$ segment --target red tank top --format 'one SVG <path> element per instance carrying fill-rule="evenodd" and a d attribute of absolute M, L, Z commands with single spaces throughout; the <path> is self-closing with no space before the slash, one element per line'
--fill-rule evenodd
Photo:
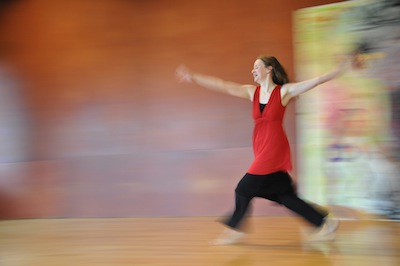
<path fill-rule="evenodd" d="M 253 110 L 252 114 L 255 125 L 253 135 L 253 149 L 255 158 L 248 171 L 248 173 L 258 175 L 264 175 L 279 171 L 290 171 L 292 168 L 289 142 L 283 127 L 283 121 L 285 110 L 286 108 L 282 105 L 280 92 L 281 86 L 276 86 L 272 92 L 269 100 L 262 113 L 261 114 L 259 98 L 260 91 L 260 87 L 257 87 L 253 99 Z"/>

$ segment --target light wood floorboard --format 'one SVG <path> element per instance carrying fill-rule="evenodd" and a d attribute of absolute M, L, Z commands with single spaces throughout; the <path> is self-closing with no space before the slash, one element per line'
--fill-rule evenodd
<path fill-rule="evenodd" d="M 202 265 L 229 265 L 233 266 L 244 265 L 375 265 L 400 265 L 400 223 L 392 221 L 360 220 L 342 221 L 336 240 L 328 243 L 308 244 L 301 239 L 301 232 L 306 225 L 296 217 L 249 217 L 250 231 L 243 243 L 231 246 L 209 246 L 209 241 L 215 238 L 223 228 L 214 217 L 173 217 L 171 218 L 127 218 L 87 219 L 44 219 L 0 221 L 0 266 L 32 266 L 123 265 Z"/>

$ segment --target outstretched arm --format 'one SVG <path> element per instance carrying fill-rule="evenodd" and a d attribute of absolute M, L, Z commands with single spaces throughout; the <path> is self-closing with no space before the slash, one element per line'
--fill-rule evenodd
<path fill-rule="evenodd" d="M 192 72 L 186 67 L 182 65 L 176 70 L 176 74 L 179 81 L 184 82 L 192 82 L 197 84 L 208 89 L 209 89 L 225 93 L 231 95 L 239 97 L 248 99 L 252 101 L 254 93 L 256 86 L 252 85 L 244 85 L 233 82 L 223 80 L 219 78 Z"/>
<path fill-rule="evenodd" d="M 318 77 L 296 83 L 291 83 L 285 84 L 282 88 L 282 102 L 288 104 L 289 100 L 316 87 L 317 86 L 335 78 L 341 75 L 347 69 L 349 61 L 345 60 L 346 61 L 342 61 L 338 67 L 332 71 L 324 74 Z"/>

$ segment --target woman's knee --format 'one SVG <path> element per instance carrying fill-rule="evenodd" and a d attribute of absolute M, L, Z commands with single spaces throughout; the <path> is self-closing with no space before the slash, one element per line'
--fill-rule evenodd
<path fill-rule="evenodd" d="M 260 185 L 259 183 L 259 179 L 253 175 L 249 174 L 245 174 L 241 180 L 240 180 L 235 189 L 235 193 L 236 193 L 244 197 L 251 198 L 255 196 Z"/>
<path fill-rule="evenodd" d="M 286 207 L 291 206 L 297 202 L 297 197 L 293 194 L 286 194 L 282 195 L 279 195 L 278 198 L 277 202 L 278 202 Z"/>

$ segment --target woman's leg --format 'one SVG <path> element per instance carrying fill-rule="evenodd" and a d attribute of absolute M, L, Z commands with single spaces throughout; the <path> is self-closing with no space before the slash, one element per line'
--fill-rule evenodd
<path fill-rule="evenodd" d="M 291 176 L 286 172 L 277 172 L 265 176 L 264 180 L 261 187 L 260 192 L 257 196 L 265 198 L 272 201 L 278 202 L 299 215 L 315 226 L 318 227 L 322 225 L 327 214 L 319 211 L 301 199 L 296 195 L 295 189 Z"/>
<path fill-rule="evenodd" d="M 238 184 L 235 190 L 235 208 L 231 216 L 226 220 L 225 224 L 230 227 L 234 229 L 238 229 L 241 225 L 243 220 L 248 212 L 251 201 L 254 197 L 260 185 L 261 181 L 259 177 L 249 174 L 245 174 Z"/>
<path fill-rule="evenodd" d="M 278 198 L 280 203 L 292 211 L 296 213 L 302 217 L 310 223 L 317 227 L 320 227 L 324 222 L 324 220 L 327 215 L 327 213 L 323 213 L 317 210 L 309 204 L 299 198 L 293 193 L 289 193 L 287 194 L 279 195 Z"/>
<path fill-rule="evenodd" d="M 272 200 L 275 200 L 302 217 L 310 223 L 315 226 L 317 230 L 313 233 L 305 237 L 309 241 L 324 241 L 333 240 L 335 237 L 335 232 L 339 225 L 339 220 L 326 219 L 328 213 L 324 211 L 320 211 L 298 197 L 295 192 L 293 185 L 289 190 L 284 193 L 272 196 Z"/>
<path fill-rule="evenodd" d="M 247 213 L 249 208 L 250 203 L 252 199 L 244 196 L 239 195 L 236 191 L 235 196 L 235 209 L 233 213 L 225 222 L 227 226 L 237 230 L 241 227 L 243 220 Z"/>
<path fill-rule="evenodd" d="M 245 217 L 248 212 L 251 201 L 253 199 L 254 189 L 258 187 L 258 180 L 247 173 L 240 181 L 237 186 L 235 190 L 235 208 L 232 214 L 228 217 L 224 223 L 228 228 L 223 232 L 221 236 L 212 242 L 212 244 L 217 245 L 226 245 L 233 244 L 239 242 L 243 238 L 245 234 L 242 230 L 243 221 Z"/>

